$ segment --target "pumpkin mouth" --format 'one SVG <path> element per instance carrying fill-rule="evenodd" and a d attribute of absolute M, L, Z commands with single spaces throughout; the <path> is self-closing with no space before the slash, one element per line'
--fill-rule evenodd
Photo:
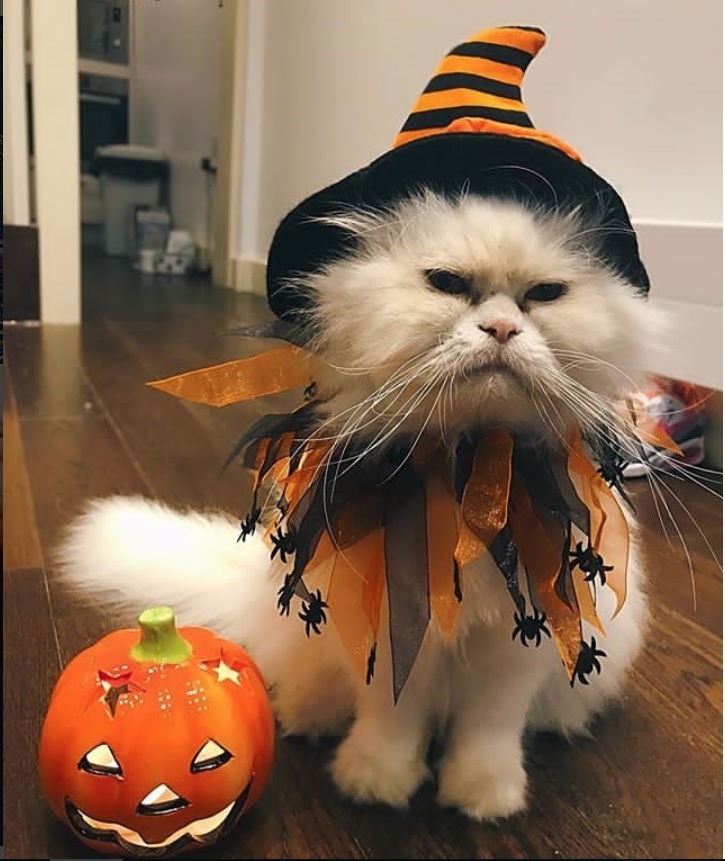
<path fill-rule="evenodd" d="M 243 811 L 254 779 L 253 775 L 245 788 L 238 798 L 216 813 L 209 816 L 192 822 L 174 832 L 161 842 L 149 843 L 137 832 L 121 824 L 95 819 L 78 808 L 66 797 L 65 802 L 66 812 L 69 822 L 85 839 L 116 844 L 125 851 L 137 857 L 162 857 L 173 854 L 192 843 L 207 845 L 214 843 L 229 832 Z"/>

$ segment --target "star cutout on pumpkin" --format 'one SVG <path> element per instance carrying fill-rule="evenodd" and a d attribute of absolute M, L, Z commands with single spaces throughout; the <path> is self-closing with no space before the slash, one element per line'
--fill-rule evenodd
<path fill-rule="evenodd" d="M 230 656 L 224 649 L 221 649 L 218 657 L 211 657 L 203 659 L 200 663 L 204 669 L 214 671 L 217 675 L 217 680 L 220 682 L 228 680 L 238 685 L 242 684 L 239 679 L 241 673 L 244 668 L 244 663 L 237 657 L 233 655 Z"/>
<path fill-rule="evenodd" d="M 107 705 L 110 711 L 111 717 L 115 717 L 116 712 L 119 700 L 123 695 L 142 690 L 141 686 L 131 681 L 132 672 L 111 673 L 103 670 L 99 670 L 98 675 L 99 681 L 103 691 L 101 698 Z"/>
<path fill-rule="evenodd" d="M 218 666 L 214 667 L 213 669 L 217 674 L 218 681 L 221 682 L 227 680 L 231 681 L 238 685 L 240 684 L 239 679 L 239 671 L 234 669 L 222 659 L 219 662 Z"/>

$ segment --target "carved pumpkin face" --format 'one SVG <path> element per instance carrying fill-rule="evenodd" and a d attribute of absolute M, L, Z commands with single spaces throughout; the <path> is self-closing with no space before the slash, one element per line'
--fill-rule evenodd
<path fill-rule="evenodd" d="M 82 841 L 98 851 L 124 856 L 161 857 L 211 844 L 226 834 L 257 799 L 269 775 L 274 747 L 274 724 L 270 704 L 260 672 L 244 650 L 202 628 L 183 628 L 176 633 L 171 615 L 171 634 L 189 649 L 167 653 L 164 660 L 149 659 L 134 629 L 114 632 L 74 658 L 61 675 L 50 700 L 40 744 L 40 769 L 43 788 L 52 809 Z M 158 630 L 149 641 L 153 650 L 158 645 Z"/>

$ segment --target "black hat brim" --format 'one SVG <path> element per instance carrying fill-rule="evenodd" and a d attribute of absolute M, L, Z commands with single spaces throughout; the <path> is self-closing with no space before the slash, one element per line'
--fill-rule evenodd
<path fill-rule="evenodd" d="M 647 293 L 650 282 L 639 255 L 637 240 L 623 201 L 611 185 L 589 167 L 552 147 L 534 140 L 487 133 L 445 133 L 414 141 L 389 151 L 365 167 L 305 199 L 282 220 L 273 237 L 267 261 L 267 291 L 270 308 L 280 318 L 303 323 L 313 298 L 295 284 L 349 252 L 356 239 L 343 229 L 319 220 L 349 208 L 388 208 L 407 196 L 429 190 L 444 196 L 456 196 L 466 191 L 479 196 L 512 199 L 551 210 L 579 207 L 597 223 L 598 256 L 641 291 Z"/>

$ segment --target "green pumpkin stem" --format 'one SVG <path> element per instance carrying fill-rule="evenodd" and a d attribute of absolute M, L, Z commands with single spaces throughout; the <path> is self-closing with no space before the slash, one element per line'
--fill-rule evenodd
<path fill-rule="evenodd" d="M 140 662 L 147 661 L 158 663 L 180 663 L 185 661 L 192 655 L 192 645 L 181 636 L 176 627 L 173 610 L 169 607 L 162 607 L 148 608 L 140 614 L 138 621 L 141 631 L 141 638 L 132 648 L 130 654 L 133 659 Z"/>

